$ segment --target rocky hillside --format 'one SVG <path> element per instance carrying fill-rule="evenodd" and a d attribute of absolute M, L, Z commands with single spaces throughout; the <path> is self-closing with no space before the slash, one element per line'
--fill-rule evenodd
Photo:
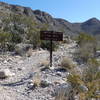
<path fill-rule="evenodd" d="M 35 29 L 42 28 L 52 30 L 62 31 L 66 34 L 75 34 L 75 33 L 77 34 L 81 32 L 84 32 L 92 34 L 100 34 L 100 20 L 99 20 L 95 18 L 89 19 L 88 21 L 81 23 L 71 23 L 63 19 L 54 18 L 49 14 L 45 12 L 38 10 L 32 10 L 31 8 L 19 6 L 17 5 L 11 5 L 6 3 L 0 2 L 0 29 L 6 31 L 7 31 L 15 33 L 20 33 L 20 34 L 29 32 L 28 27 L 29 29 L 30 23 Z M 16 21 L 18 20 L 19 22 Z"/>

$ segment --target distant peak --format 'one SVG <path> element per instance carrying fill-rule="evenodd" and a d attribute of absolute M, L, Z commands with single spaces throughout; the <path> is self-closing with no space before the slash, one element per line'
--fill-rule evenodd
<path fill-rule="evenodd" d="M 8 6 L 10 4 L 3 2 L 1 2 L 0 0 L 0 6 Z"/>
<path fill-rule="evenodd" d="M 89 19 L 88 21 L 97 22 L 99 22 L 100 20 L 94 17 L 94 18 Z"/>
<path fill-rule="evenodd" d="M 99 24 L 100 24 L 100 20 L 96 18 L 92 18 L 84 22 L 84 24 L 92 25 L 96 24 L 94 25 Z"/>

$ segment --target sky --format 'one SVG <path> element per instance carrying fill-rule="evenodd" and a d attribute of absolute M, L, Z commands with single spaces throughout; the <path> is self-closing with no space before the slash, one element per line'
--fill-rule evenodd
<path fill-rule="evenodd" d="M 0 0 L 0 1 L 5 2 L 11 4 L 19 5 L 29 7 L 33 9 L 34 10 L 38 9 L 46 12 L 52 15 L 53 17 L 58 18 L 62 18 L 68 20 L 70 22 L 83 22 L 91 18 L 95 17 L 99 19 L 100 21 L 100 0 Z"/>

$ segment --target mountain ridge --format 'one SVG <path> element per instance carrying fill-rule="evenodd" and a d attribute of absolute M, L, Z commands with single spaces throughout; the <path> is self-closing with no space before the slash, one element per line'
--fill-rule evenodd
<path fill-rule="evenodd" d="M 32 10 L 31 8 L 27 7 L 20 6 L 18 5 L 14 5 L 2 2 L 0 2 L 0 12 L 7 14 L 15 14 L 22 15 L 28 17 L 30 17 L 37 22 L 37 23 L 42 25 L 43 24 L 47 24 L 51 27 L 48 28 L 51 30 L 59 31 L 63 31 L 66 34 L 70 35 L 71 34 L 78 34 L 82 32 L 83 32 L 95 35 L 96 34 L 100 34 L 100 20 L 96 18 L 92 18 L 87 20 L 87 21 L 80 23 L 72 23 L 64 19 L 60 18 L 53 18 L 52 15 L 49 14 L 49 13 L 36 9 L 38 10 Z M 0 19 L 2 18 L 0 14 Z"/>

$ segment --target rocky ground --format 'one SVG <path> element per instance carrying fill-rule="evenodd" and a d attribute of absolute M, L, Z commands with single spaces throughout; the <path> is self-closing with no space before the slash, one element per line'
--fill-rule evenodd
<path fill-rule="evenodd" d="M 76 46 L 76 43 L 72 42 L 73 43 L 60 45 L 59 49 L 57 51 L 53 52 L 53 67 L 49 69 L 44 68 L 45 65 L 43 63 L 44 60 L 45 62 L 49 60 L 49 52 L 45 50 L 36 50 L 32 52 L 32 56 L 30 57 L 13 56 L 9 55 L 1 55 L 0 60 L 0 70 L 8 69 L 9 70 L 13 73 L 12 77 L 9 77 L 5 79 L 1 79 L 0 82 L 0 100 L 54 100 L 56 92 L 57 92 L 60 86 L 67 88 L 68 91 L 70 91 L 71 86 L 68 86 L 70 85 L 66 83 L 66 77 L 69 73 L 69 72 L 59 69 L 61 61 L 63 57 L 67 57 L 73 59 L 73 54 L 75 50 Z M 35 88 L 33 85 L 33 80 L 37 81 L 38 83 L 41 79 L 41 86 L 39 86 Z M 77 63 L 75 62 L 73 61 L 73 63 Z"/>

